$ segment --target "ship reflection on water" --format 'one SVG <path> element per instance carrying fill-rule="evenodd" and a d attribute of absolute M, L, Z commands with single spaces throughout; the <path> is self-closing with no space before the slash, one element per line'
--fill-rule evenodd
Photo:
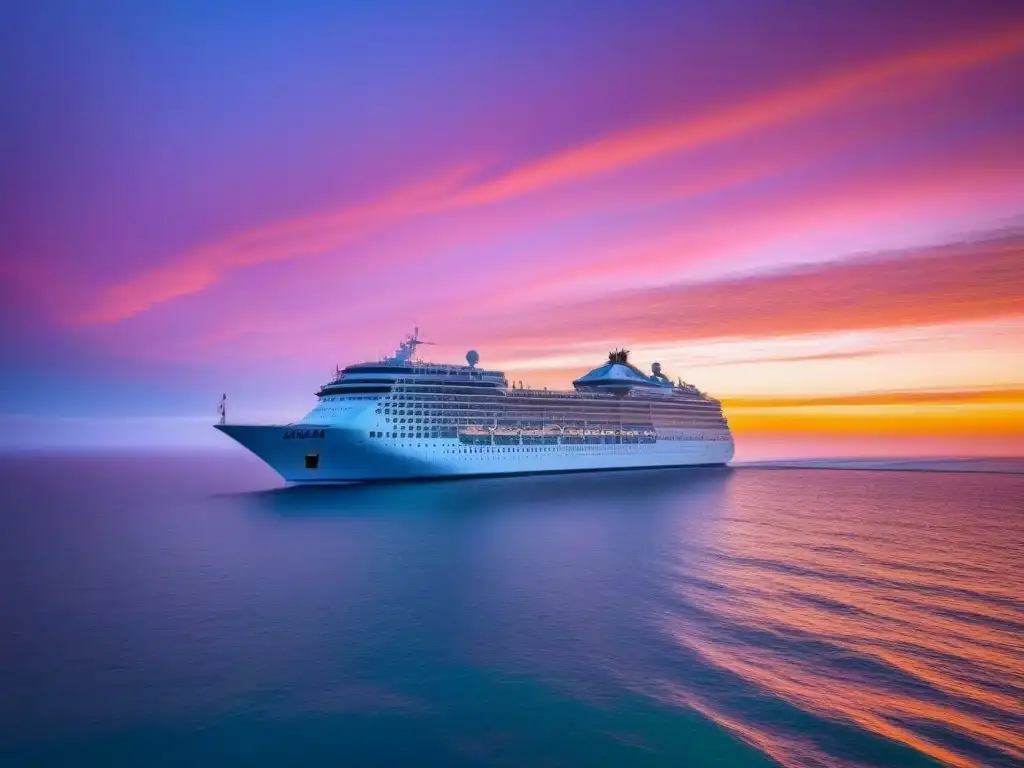
<path fill-rule="evenodd" d="M 723 490 L 731 469 L 724 467 L 695 467 L 683 469 L 599 472 L 465 479 L 369 484 L 362 483 L 279 487 L 247 493 L 246 498 L 257 508 L 286 517 L 319 516 L 407 511 L 411 510 L 458 513 L 499 512 L 522 505 L 594 504 L 598 506 L 626 504 L 649 506 L 682 494 L 703 496 Z"/>
<path fill-rule="evenodd" d="M 786 469 L 690 469 L 370 486 L 271 488 L 250 462 L 164 458 L 157 462 L 80 460 L 72 483 L 56 487 L 29 467 L 4 466 L 16 507 L 31 509 L 3 539 L 20 584 L 38 585 L 8 605 L 18 644 L 17 664 L 3 671 L 20 705 L 2 713 L 18 735 L 16 756 L 54 765 L 70 755 L 132 765 L 158 745 L 188 764 L 254 764 L 229 751 L 247 745 L 269 760 L 397 762 L 412 759 L 458 764 L 539 764 L 750 765 L 775 761 L 790 765 L 1012 765 L 1024 759 L 1022 696 L 1024 475 Z M 140 728 L 151 734 L 147 753 L 132 740 Z"/>

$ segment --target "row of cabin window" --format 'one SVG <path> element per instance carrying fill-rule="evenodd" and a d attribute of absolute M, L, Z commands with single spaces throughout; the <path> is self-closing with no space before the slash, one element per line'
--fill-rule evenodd
<path fill-rule="evenodd" d="M 691 411 L 673 414 L 658 414 L 658 420 L 664 427 L 679 426 L 686 426 L 690 424 L 704 423 L 713 424 L 723 423 L 726 419 L 720 414 Z M 527 412 L 518 413 L 506 411 L 480 413 L 474 409 L 467 409 L 474 415 L 489 418 L 495 418 L 543 421 L 581 421 L 581 419 L 568 419 L 564 416 L 553 418 L 544 414 Z M 631 415 L 627 412 L 606 413 L 590 413 L 591 420 L 597 420 L 593 417 L 603 417 L 613 422 L 624 416 Z M 420 415 L 431 412 L 421 409 L 395 409 L 395 414 L 404 415 L 408 411 L 409 415 Z M 392 409 L 384 408 L 384 413 L 390 415 Z M 684 413 L 687 418 L 683 419 Z"/>
<path fill-rule="evenodd" d="M 521 411 L 502 409 L 485 409 L 471 406 L 465 407 L 424 409 L 384 408 L 384 414 L 411 415 L 450 415 L 460 413 L 467 413 L 487 418 L 496 418 L 547 421 L 561 421 L 602 420 L 613 422 L 623 419 L 636 418 L 648 419 L 652 416 L 659 421 L 669 421 L 681 419 L 692 419 L 713 420 L 725 418 L 721 412 L 713 411 L 681 411 L 651 414 L 644 410 L 621 410 L 617 411 L 601 410 L 570 414 L 556 414 L 533 411 Z"/>
<path fill-rule="evenodd" d="M 393 391 L 404 394 L 388 395 L 389 399 L 421 400 L 438 399 L 429 395 L 440 395 L 444 397 L 485 397 L 505 399 L 506 395 L 491 394 L 485 391 L 476 390 L 470 393 L 453 393 L 454 386 L 450 385 L 442 388 L 435 387 L 419 388 L 395 387 Z M 595 395 L 588 396 L 577 393 L 556 394 L 550 393 L 537 399 L 548 401 L 552 399 L 593 400 L 607 400 L 607 396 Z M 672 406 L 685 404 L 690 405 L 716 405 L 712 401 L 695 398 L 684 403 L 663 403 L 657 400 L 646 400 L 642 402 L 624 402 L 623 405 L 667 405 Z M 525 399 L 533 395 L 525 395 L 518 398 Z"/>
<path fill-rule="evenodd" d="M 444 414 L 464 410 L 484 418 L 500 418 L 508 420 L 516 419 L 538 421 L 583 421 L 584 419 L 527 412 L 491 411 L 480 411 L 476 409 L 443 409 L 437 410 L 425 409 L 394 409 L 395 415 L 419 415 Z M 688 412 L 673 414 L 657 414 L 657 420 L 667 422 L 678 421 L 682 419 L 709 421 L 717 421 L 724 418 L 721 414 L 711 413 Z M 603 419 L 612 422 L 619 421 L 624 416 L 647 416 L 647 413 L 609 412 L 587 414 L 591 420 Z M 383 414 L 391 415 L 392 408 L 383 408 Z M 378 414 L 382 409 L 377 409 Z"/>
<path fill-rule="evenodd" d="M 427 402 L 438 404 L 464 402 L 495 402 L 508 403 L 505 397 L 483 393 L 472 393 L 456 394 L 449 392 L 441 393 L 398 395 L 390 395 L 384 398 L 404 401 Z M 616 409 L 645 409 L 650 408 L 679 410 L 683 409 L 706 410 L 717 410 L 718 405 L 707 401 L 694 400 L 681 403 L 639 402 L 621 401 L 615 404 Z M 589 402 L 585 398 L 580 405 L 597 408 L 613 404 L 608 402 Z M 507 404 L 528 408 L 533 404 L 523 403 L 509 403 Z M 537 403 L 533 407 L 544 407 L 548 403 Z M 574 396 L 565 396 L 576 400 L 580 398 Z"/>
<path fill-rule="evenodd" d="M 421 415 L 425 413 L 468 412 L 511 418 L 558 420 L 575 417 L 581 418 L 617 420 L 622 417 L 637 416 L 652 416 L 660 420 L 668 420 L 682 418 L 700 418 L 709 419 L 722 418 L 723 414 L 719 409 L 705 408 L 674 408 L 668 411 L 660 409 L 652 411 L 646 408 L 618 408 L 614 409 L 602 408 L 584 409 L 574 414 L 554 413 L 537 410 L 494 408 L 495 404 L 455 402 L 453 403 L 434 403 L 432 408 L 397 408 L 384 407 L 384 412 L 390 414 L 393 409 L 396 414 Z"/>
<path fill-rule="evenodd" d="M 711 417 L 720 414 L 720 410 L 711 404 L 694 403 L 674 404 L 666 414 L 663 407 L 655 409 L 659 412 L 659 418 L 670 419 L 675 415 L 689 415 L 705 417 Z M 474 398 L 467 396 L 450 395 L 442 399 L 428 397 L 423 395 L 395 395 L 395 399 L 429 402 L 445 411 L 450 405 L 461 405 L 466 403 L 461 401 Z M 597 403 L 594 407 L 595 413 L 586 415 L 603 416 L 612 416 L 625 415 L 632 411 L 645 412 L 651 404 L 637 404 L 625 403 L 612 410 L 606 409 L 602 410 Z M 502 413 L 507 417 L 519 416 L 526 417 L 536 414 L 537 418 L 545 418 L 543 411 L 530 411 L 526 410 L 518 412 L 503 409 Z M 396 413 L 403 414 L 406 409 L 396 409 Z M 422 414 L 422 410 L 415 410 L 416 415 Z M 385 408 L 385 413 L 390 413 L 390 408 Z M 477 405 L 484 404 L 477 401 Z"/>
<path fill-rule="evenodd" d="M 386 433 L 382 431 L 370 431 L 369 436 L 372 438 L 388 438 L 397 439 L 416 438 L 420 439 L 429 438 L 437 438 L 438 434 L 435 432 L 428 434 L 419 432 L 406 434 L 405 432 L 399 433 Z M 586 447 L 583 445 L 575 446 L 571 444 L 566 444 L 562 443 L 561 447 Z M 720 437 L 712 438 L 725 440 L 729 437 L 724 434 Z M 498 447 L 501 450 L 509 450 L 507 449 Z M 616 443 L 621 445 L 623 443 Z"/>
<path fill-rule="evenodd" d="M 454 419 L 423 418 L 418 416 L 413 422 L 413 418 L 407 419 L 409 424 L 426 424 L 439 426 L 421 427 L 425 429 L 432 429 L 436 431 L 440 426 L 471 426 L 469 419 L 458 420 Z M 570 429 L 600 428 L 607 429 L 622 429 L 636 431 L 651 428 L 640 425 L 606 425 L 581 425 L 575 427 L 569 426 Z M 670 425 L 660 425 L 660 428 L 709 428 L 723 425 L 718 422 L 704 422 L 694 421 L 689 423 Z M 395 423 L 406 424 L 407 420 L 405 417 L 397 418 Z M 523 427 L 516 425 L 501 425 L 510 428 L 530 428 L 529 426 Z M 390 422 L 390 418 L 384 420 Z"/>
<path fill-rule="evenodd" d="M 470 419 L 415 417 L 408 417 L 408 424 L 455 425 L 459 423 L 464 426 L 470 426 Z M 711 428 L 725 425 L 725 421 L 692 420 L 687 422 L 676 422 L 658 425 L 658 428 L 666 429 L 675 428 Z M 597 428 L 614 429 L 639 429 L 650 428 L 640 425 L 612 425 L 604 426 L 591 423 L 567 427 L 571 429 Z M 504 424 L 499 426 L 510 428 L 530 428 L 529 426 L 523 427 L 516 424 Z M 407 424 L 407 417 L 396 418 L 395 423 Z M 384 420 L 390 422 L 389 417 Z"/>
<path fill-rule="evenodd" d="M 559 446 L 529 447 L 513 447 L 489 446 L 482 448 L 475 448 L 447 449 L 444 453 L 456 453 L 505 452 L 534 452 L 559 449 L 566 450 L 583 451 L 597 447 L 592 445 L 563 445 Z M 418 439 L 421 437 L 403 434 L 399 436 L 391 432 L 390 437 L 402 439 Z M 390 436 L 382 432 L 371 432 L 371 437 L 380 438 Z M 713 438 L 709 441 L 726 440 L 725 436 L 720 438 Z"/>
<path fill-rule="evenodd" d="M 492 452 L 536 452 L 545 450 L 552 450 L 553 447 L 546 448 L 542 447 L 510 447 L 490 446 L 485 448 L 465 448 L 446 450 L 445 453 L 469 453 Z M 371 438 L 383 438 L 388 437 L 395 438 L 399 436 L 394 433 L 386 433 L 378 431 L 371 431 L 369 434 Z M 565 448 L 582 449 L 591 446 L 559 446 Z M 400 437 L 405 438 L 404 434 Z"/>

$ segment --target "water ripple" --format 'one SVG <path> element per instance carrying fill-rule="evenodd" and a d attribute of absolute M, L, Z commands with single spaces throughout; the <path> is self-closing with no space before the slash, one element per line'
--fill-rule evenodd
<path fill-rule="evenodd" d="M 1024 759 L 1024 662 L 1021 639 L 1024 623 L 1021 543 L 1024 478 L 985 478 L 918 475 L 910 484 L 897 472 L 845 483 L 841 473 L 830 473 L 827 498 L 806 492 L 818 478 L 796 471 L 787 476 L 771 473 L 771 492 L 758 471 L 737 472 L 730 484 L 731 505 L 718 539 L 697 558 L 678 559 L 657 620 L 670 649 L 696 656 L 705 667 L 730 676 L 729 685 L 712 685 L 698 677 L 685 680 L 662 679 L 649 686 L 652 693 L 696 708 L 785 764 L 816 767 L 905 762 L 906 756 L 894 760 L 848 753 L 822 735 L 822 723 L 851 725 L 922 757 L 953 766 L 1011 765 Z M 812 729 L 789 722 L 775 708 L 781 701 L 820 722 Z M 746 705 L 738 704 L 738 690 L 748 690 Z M 750 706 L 751 690 L 761 697 L 759 706 Z"/>

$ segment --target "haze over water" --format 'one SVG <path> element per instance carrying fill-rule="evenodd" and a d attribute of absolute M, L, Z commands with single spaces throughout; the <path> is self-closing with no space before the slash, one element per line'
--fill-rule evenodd
<path fill-rule="evenodd" d="M 0 593 L 4 653 L 0 657 L 0 765 L 257 765 L 306 764 L 594 765 L 1009 766 L 1024 760 L 1024 664 L 1020 639 L 1024 630 L 1024 474 L 752 468 L 598 474 L 371 487 L 286 489 L 251 456 L 206 451 L 195 455 L 41 454 L 2 458 L 0 476 L 5 491 L 0 548 L 7 583 Z"/>

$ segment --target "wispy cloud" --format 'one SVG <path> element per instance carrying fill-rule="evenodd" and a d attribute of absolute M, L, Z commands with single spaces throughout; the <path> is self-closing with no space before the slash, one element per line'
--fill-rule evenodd
<path fill-rule="evenodd" d="M 95 304 L 73 318 L 73 322 L 84 325 L 116 322 L 145 311 L 158 304 L 205 290 L 218 282 L 226 271 L 305 256 L 339 248 L 391 222 L 437 209 L 439 203 L 478 168 L 468 164 L 449 169 L 432 179 L 393 191 L 377 199 L 338 210 L 280 222 L 247 230 L 224 240 L 200 246 L 176 257 L 167 264 L 103 291 Z"/>
<path fill-rule="evenodd" d="M 1024 50 L 1024 27 L 1013 27 L 992 35 L 908 54 L 831 74 L 699 117 L 689 117 L 670 124 L 632 129 L 528 163 L 493 179 L 480 181 L 478 164 L 459 165 L 433 179 L 339 210 L 253 228 L 219 241 L 204 244 L 170 259 L 166 264 L 101 291 L 94 302 L 68 319 L 80 325 L 112 323 L 127 319 L 165 302 L 204 291 L 215 285 L 228 271 L 340 249 L 370 233 L 419 216 L 496 203 L 641 164 L 660 157 L 693 150 L 759 130 L 805 118 L 846 102 L 855 95 L 869 101 L 887 84 L 917 77 L 938 77 L 975 68 Z"/>
<path fill-rule="evenodd" d="M 994 35 L 900 56 L 846 71 L 829 74 L 799 85 L 772 93 L 705 116 L 660 126 L 645 127 L 610 136 L 528 165 L 464 193 L 459 199 L 466 203 L 490 202 L 558 184 L 591 177 L 670 154 L 692 149 L 807 116 L 844 102 L 853 95 L 900 78 L 919 76 L 936 76 L 977 67 L 1024 50 L 1024 26 L 1002 31 Z"/>
<path fill-rule="evenodd" d="M 786 248 L 781 254 L 773 244 L 779 241 L 811 241 L 817 236 L 856 231 L 859 239 L 872 240 L 865 232 L 914 220 L 915 216 L 939 217 L 966 207 L 988 211 L 1024 203 L 1024 157 L 1019 142 L 995 142 L 959 152 L 925 157 L 896 166 L 853 170 L 840 178 L 799 186 L 767 196 L 753 196 L 703 211 L 699 218 L 683 220 L 660 232 L 647 232 L 618 247 L 601 244 L 571 255 L 575 258 L 552 259 L 541 269 L 504 284 L 491 298 L 496 308 L 511 296 L 557 297 L 559 302 L 571 302 L 580 295 L 593 295 L 617 286 L 662 284 L 682 277 L 806 261 L 824 261 L 852 254 L 826 250 L 809 258 Z"/>
<path fill-rule="evenodd" d="M 539 343 L 552 350 L 612 339 L 642 338 L 648 344 L 687 340 L 739 337 L 755 338 L 976 321 L 1024 314 L 1024 296 L 1017 286 L 1024 284 L 1024 235 L 1017 233 L 998 238 L 866 257 L 732 279 L 624 291 L 598 299 L 555 304 L 518 315 L 504 327 L 491 330 L 498 346 L 523 349 Z"/>

